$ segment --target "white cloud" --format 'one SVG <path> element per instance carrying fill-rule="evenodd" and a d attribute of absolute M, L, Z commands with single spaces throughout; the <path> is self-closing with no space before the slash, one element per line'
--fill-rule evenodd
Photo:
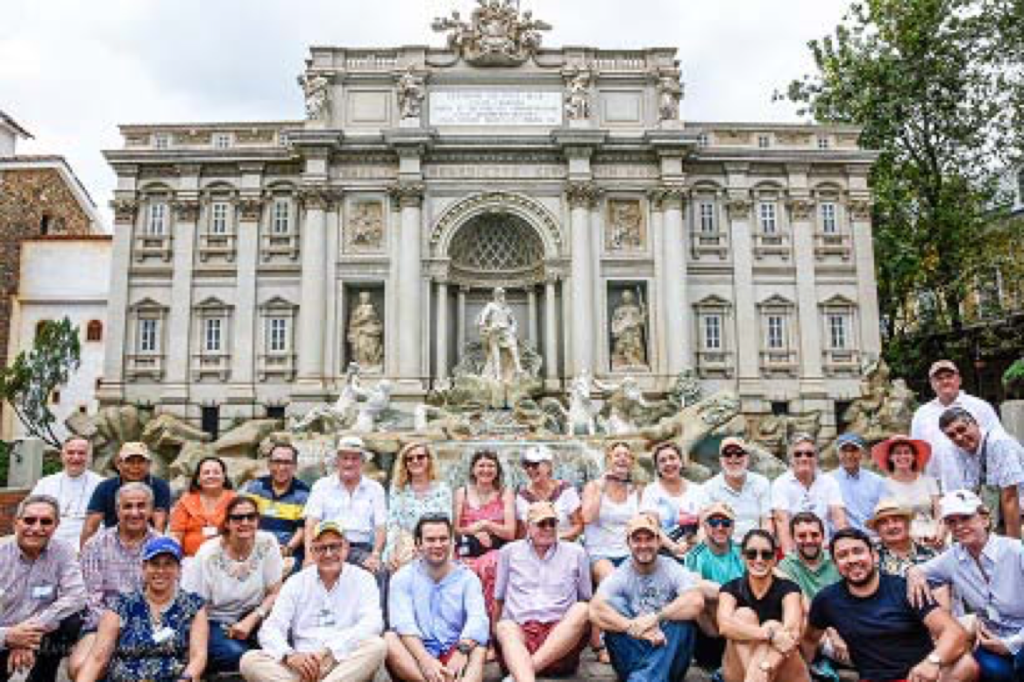
<path fill-rule="evenodd" d="M 3 0 L 0 15 L 0 106 L 37 137 L 19 148 L 26 153 L 65 154 L 105 214 L 115 178 L 99 152 L 120 145 L 119 123 L 298 119 L 303 111 L 296 80 L 310 45 L 388 46 L 406 44 L 442 44 L 443 38 L 430 31 L 430 21 L 456 7 L 466 16 L 473 4 L 468 0 Z M 812 68 L 807 41 L 829 33 L 844 13 L 848 0 L 716 0 L 710 3 L 681 0 L 522 0 L 522 6 L 555 26 L 545 37 L 546 46 L 589 45 L 608 48 L 677 47 L 686 86 L 683 115 L 690 120 L 765 121 L 795 120 L 793 106 L 771 102 L 771 93 Z"/>

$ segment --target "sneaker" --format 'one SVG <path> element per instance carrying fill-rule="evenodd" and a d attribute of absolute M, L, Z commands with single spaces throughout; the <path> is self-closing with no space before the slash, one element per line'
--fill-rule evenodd
<path fill-rule="evenodd" d="M 724 682 L 724 678 L 721 667 L 710 674 L 710 682 Z"/>
<path fill-rule="evenodd" d="M 821 658 L 812 664 L 809 671 L 812 679 L 816 682 L 840 682 L 840 678 L 838 674 L 831 664 L 827 659 Z"/>

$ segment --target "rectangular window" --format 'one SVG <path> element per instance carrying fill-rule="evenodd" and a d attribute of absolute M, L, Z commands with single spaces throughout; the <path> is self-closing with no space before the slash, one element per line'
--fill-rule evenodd
<path fill-rule="evenodd" d="M 146 224 L 146 234 L 153 236 L 161 236 L 166 233 L 167 207 L 166 203 L 158 202 L 149 205 L 148 214 Z"/>
<path fill-rule="evenodd" d="M 758 147 L 763 149 L 771 147 L 771 139 L 769 135 L 765 134 L 761 134 L 757 136 Z"/>
<path fill-rule="evenodd" d="M 144 318 L 139 320 L 138 327 L 138 349 L 140 353 L 155 353 L 158 349 L 157 342 L 158 320 L 150 318 Z"/>
<path fill-rule="evenodd" d="M 153 144 L 154 148 L 159 149 L 165 149 L 169 148 L 170 144 L 170 136 L 165 133 L 156 133 L 153 137 Z"/>
<path fill-rule="evenodd" d="M 698 147 L 707 147 L 709 143 L 709 139 L 707 133 L 698 133 L 697 141 Z"/>
<path fill-rule="evenodd" d="M 830 142 L 828 136 L 818 136 L 817 141 L 817 148 L 820 150 L 828 150 L 830 147 Z"/>
<path fill-rule="evenodd" d="M 228 218 L 230 205 L 225 202 L 216 202 L 211 205 L 210 222 L 210 233 L 220 235 L 227 234 L 228 230 Z"/>
<path fill-rule="evenodd" d="M 223 346 L 222 340 L 223 322 L 222 318 L 207 318 L 204 322 L 204 327 L 203 331 L 204 337 L 204 351 L 211 353 L 216 353 L 221 351 Z"/>
<path fill-rule="evenodd" d="M 845 350 L 848 345 L 848 340 L 847 315 L 836 313 L 831 313 L 827 315 L 827 320 L 830 343 L 830 348 L 834 350 Z"/>
<path fill-rule="evenodd" d="M 824 234 L 836 234 L 838 231 L 838 227 L 836 215 L 836 205 L 830 201 L 820 204 L 821 229 Z"/>
<path fill-rule="evenodd" d="M 285 199 L 278 199 L 273 202 L 272 221 L 272 232 L 276 234 L 288 234 L 290 230 L 291 206 L 289 201 Z"/>
<path fill-rule="evenodd" d="M 774 350 L 782 349 L 786 348 L 785 335 L 784 317 L 780 315 L 769 315 L 767 318 L 767 348 Z"/>
<path fill-rule="evenodd" d="M 278 317 L 276 318 L 270 318 L 268 322 L 268 352 L 273 353 L 279 353 L 288 351 L 287 337 L 288 319 Z"/>
<path fill-rule="evenodd" d="M 705 350 L 714 351 L 722 349 L 722 319 L 720 315 L 712 314 L 703 316 L 703 344 Z"/>
<path fill-rule="evenodd" d="M 699 213 L 700 231 L 706 233 L 713 233 L 716 231 L 715 222 L 715 207 L 714 203 L 708 202 L 699 202 Z"/>
<path fill-rule="evenodd" d="M 215 133 L 213 136 L 213 146 L 218 149 L 225 149 L 231 146 L 232 139 L 230 133 Z"/>
<path fill-rule="evenodd" d="M 759 207 L 761 231 L 765 234 L 775 234 L 777 231 L 776 206 L 773 202 L 761 202 Z"/>

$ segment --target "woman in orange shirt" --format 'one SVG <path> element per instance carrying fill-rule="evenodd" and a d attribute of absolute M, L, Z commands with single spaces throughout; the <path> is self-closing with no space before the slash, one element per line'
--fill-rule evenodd
<path fill-rule="evenodd" d="M 218 535 L 220 526 L 224 523 L 226 506 L 235 496 L 225 463 L 219 457 L 207 456 L 199 461 L 190 482 L 189 491 L 182 496 L 172 508 L 170 524 L 170 535 L 181 544 L 184 555 L 188 557 L 194 556 L 204 541 Z"/>

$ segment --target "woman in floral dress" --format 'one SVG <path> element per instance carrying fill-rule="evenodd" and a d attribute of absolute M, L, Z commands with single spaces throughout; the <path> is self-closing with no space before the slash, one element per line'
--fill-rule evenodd
<path fill-rule="evenodd" d="M 207 655 L 208 621 L 202 598 L 195 594 L 178 589 L 182 556 L 181 548 L 172 538 L 157 537 L 148 541 L 142 552 L 143 587 L 137 591 L 121 595 L 110 610 L 105 611 L 98 627 L 97 637 L 76 680 L 91 682 L 101 679 L 106 668 L 106 678 L 112 682 L 136 682 L 140 680 L 151 680 L 155 682 L 198 681 L 205 667 Z"/>
<path fill-rule="evenodd" d="M 452 508 L 452 498 L 450 488 L 438 479 L 438 469 L 435 456 L 426 443 L 412 442 L 403 447 L 398 455 L 393 476 L 393 483 L 389 496 L 387 539 L 382 558 L 391 573 L 415 557 L 413 531 L 420 517 L 429 513 L 451 516 Z"/>

